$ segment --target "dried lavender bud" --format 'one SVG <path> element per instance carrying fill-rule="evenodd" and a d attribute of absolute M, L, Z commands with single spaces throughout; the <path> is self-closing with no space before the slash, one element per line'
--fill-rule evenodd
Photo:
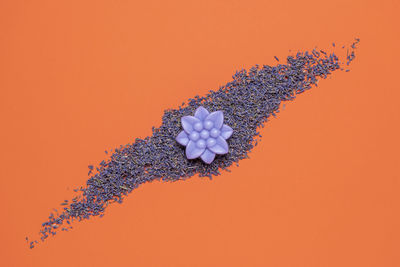
<path fill-rule="evenodd" d="M 93 166 L 89 166 L 89 178 L 85 187 L 73 191 L 81 193 L 71 201 L 63 201 L 63 212 L 55 216 L 51 213 L 47 221 L 43 223 L 40 232 L 40 238 L 43 242 L 49 235 L 55 235 L 58 230 L 66 231 L 71 228 L 70 221 L 88 219 L 93 216 L 103 216 L 106 208 L 110 203 L 115 202 L 121 203 L 124 196 L 143 183 L 155 180 L 170 181 L 184 180 L 198 173 L 200 177 L 212 177 L 220 174 L 221 170 L 227 170 L 232 164 L 248 157 L 248 153 L 257 145 L 258 139 L 261 135 L 258 131 L 271 116 L 276 116 L 282 101 L 289 101 L 294 99 L 296 95 L 310 89 L 312 85 L 316 85 L 319 78 L 326 78 L 334 71 L 340 69 L 343 64 L 334 53 L 327 54 L 324 50 L 318 51 L 314 49 L 310 52 L 299 52 L 294 56 L 287 56 L 287 64 L 279 64 L 275 66 L 255 66 L 247 70 L 237 71 L 232 80 L 218 90 L 210 93 L 202 97 L 196 96 L 176 109 L 169 109 L 165 111 L 162 120 L 162 125 L 158 128 L 153 128 L 152 136 L 141 139 L 137 138 L 134 143 L 122 146 L 114 150 L 109 160 L 100 162 L 96 174 L 92 174 Z M 233 128 L 233 134 L 228 141 L 229 153 L 217 157 L 209 164 L 205 164 L 201 159 L 189 160 L 185 155 L 185 148 L 177 143 L 175 139 L 181 130 L 181 118 L 193 114 L 200 105 L 209 110 L 219 110 L 224 112 L 224 123 Z M 355 58 L 354 50 L 359 39 L 355 42 L 351 45 L 351 49 L 347 56 L 347 65 Z M 29 245 L 32 249 L 37 241 L 31 241 Z"/>

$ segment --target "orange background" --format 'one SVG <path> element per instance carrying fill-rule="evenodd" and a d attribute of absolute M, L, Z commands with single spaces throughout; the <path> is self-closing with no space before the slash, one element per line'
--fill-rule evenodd
<path fill-rule="evenodd" d="M 230 266 L 305 266 L 375 266 L 400 267 L 400 229 L 399 121 L 400 1 L 311 1 L 177 1 L 32 1 L 0 0 L 0 103 L 1 129 L 0 208 L 1 266 Z M 184 182 L 147 184 L 134 191 L 122 205 L 110 205 L 105 216 L 77 224 L 71 232 L 61 233 L 30 251 L 24 239 L 26 235 L 35 237 L 41 225 L 55 206 L 74 195 L 72 189 L 86 183 L 89 164 L 96 164 L 105 158 L 104 151 L 151 134 L 151 126 L 160 126 L 163 109 L 174 108 L 196 94 L 202 95 L 229 81 L 236 70 L 259 64 L 275 64 L 274 54 L 283 60 L 291 50 L 330 49 L 333 41 L 339 45 L 352 43 L 354 36 L 362 39 L 350 73 L 337 72 L 315 88 L 301 95 L 264 128 L 262 141 L 251 154 L 251 159 L 240 162 L 240 166 L 212 180 L 195 177 Z"/>

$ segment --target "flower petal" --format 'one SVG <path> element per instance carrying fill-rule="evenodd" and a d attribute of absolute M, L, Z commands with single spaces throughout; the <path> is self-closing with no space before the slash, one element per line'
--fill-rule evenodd
<path fill-rule="evenodd" d="M 221 129 L 221 131 L 220 136 L 221 136 L 225 139 L 227 139 L 232 135 L 233 131 L 233 129 L 227 125 L 225 124 L 224 124 Z"/>
<path fill-rule="evenodd" d="M 228 145 L 224 138 L 223 139 L 220 135 L 216 140 L 217 140 L 217 143 L 213 146 L 209 148 L 211 151 L 217 154 L 224 154 L 228 153 L 228 149 L 229 149 Z"/>
<path fill-rule="evenodd" d="M 222 129 L 221 128 L 223 124 L 224 117 L 223 116 L 223 112 L 221 111 L 217 111 L 210 113 L 206 118 L 205 120 L 209 120 L 213 122 L 214 123 L 214 127 L 218 129 Z"/>
<path fill-rule="evenodd" d="M 189 159 L 194 159 L 198 157 L 204 152 L 205 148 L 199 148 L 197 147 L 195 142 L 193 141 L 189 141 L 188 145 L 186 147 L 186 157 Z"/>
<path fill-rule="evenodd" d="M 181 131 L 176 138 L 176 141 L 180 144 L 184 146 L 185 146 L 189 143 L 189 139 L 187 133 L 185 131 Z"/>
<path fill-rule="evenodd" d="M 201 121 L 193 116 L 185 116 L 181 118 L 181 122 L 182 126 L 186 133 L 190 134 L 193 130 L 193 125 L 198 122 L 200 122 Z"/>
<path fill-rule="evenodd" d="M 202 106 L 201 106 L 196 109 L 195 114 L 194 116 L 202 121 L 204 121 L 204 120 L 209 114 L 209 112 Z"/>
<path fill-rule="evenodd" d="M 205 163 L 209 164 L 213 161 L 215 157 L 215 153 L 214 153 L 208 149 L 206 149 L 201 156 L 201 158 Z"/>

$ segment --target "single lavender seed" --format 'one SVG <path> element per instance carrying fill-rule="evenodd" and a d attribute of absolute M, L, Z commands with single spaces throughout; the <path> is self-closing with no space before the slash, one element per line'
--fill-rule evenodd
<path fill-rule="evenodd" d="M 61 205 L 66 206 L 61 213 L 54 216 L 53 212 L 43 224 L 39 233 L 42 243 L 51 235 L 55 235 L 57 230 L 66 231 L 72 229 L 71 222 L 88 219 L 94 216 L 102 217 L 107 206 L 113 202 L 122 203 L 124 197 L 141 184 L 155 180 L 170 181 L 184 180 L 197 174 L 201 177 L 210 177 L 220 175 L 222 170 L 229 171 L 229 167 L 243 159 L 249 158 L 249 154 L 261 137 L 259 130 L 272 116 L 276 116 L 283 101 L 290 101 L 295 99 L 296 95 L 318 85 L 318 79 L 325 79 L 335 70 L 343 69 L 343 64 L 334 53 L 329 54 L 322 50 L 314 50 L 310 52 L 299 52 L 294 56 L 287 56 L 287 64 L 279 64 L 275 66 L 262 66 L 256 65 L 248 70 L 242 70 L 235 73 L 232 81 L 203 97 L 197 96 L 188 100 L 187 104 L 183 103 L 176 109 L 169 109 L 164 112 L 161 126 L 157 128 L 153 127 L 152 136 L 142 139 L 136 138 L 133 143 L 112 150 L 109 160 L 103 160 L 92 175 L 93 166 L 89 165 L 89 177 L 85 187 L 76 188 L 73 192 L 80 192 L 79 196 L 73 198 L 71 202 L 65 200 Z M 201 105 L 210 110 L 222 110 L 224 114 L 224 121 L 233 128 L 233 135 L 227 140 L 229 145 L 229 153 L 218 157 L 210 164 L 206 164 L 199 159 L 195 160 L 188 160 L 185 155 L 185 148 L 176 143 L 175 138 L 181 130 L 180 120 L 183 116 L 190 115 Z M 360 39 L 356 39 L 346 57 L 348 64 L 355 58 L 354 50 Z M 32 249 L 37 241 L 30 241 L 28 246 Z M 61 227 L 65 222 L 67 227 Z"/>

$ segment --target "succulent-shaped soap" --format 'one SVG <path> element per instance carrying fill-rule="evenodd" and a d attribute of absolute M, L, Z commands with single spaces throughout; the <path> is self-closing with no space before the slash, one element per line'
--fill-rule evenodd
<path fill-rule="evenodd" d="M 176 141 L 186 147 L 186 157 L 189 159 L 194 159 L 200 157 L 205 163 L 210 164 L 214 159 L 216 154 L 227 154 L 229 148 L 226 140 L 233 134 L 233 129 L 227 125 L 223 124 L 224 118 L 222 111 L 216 111 L 211 113 L 201 106 L 196 109 L 194 116 L 185 116 L 181 118 L 181 123 L 184 130 L 177 135 Z"/>

